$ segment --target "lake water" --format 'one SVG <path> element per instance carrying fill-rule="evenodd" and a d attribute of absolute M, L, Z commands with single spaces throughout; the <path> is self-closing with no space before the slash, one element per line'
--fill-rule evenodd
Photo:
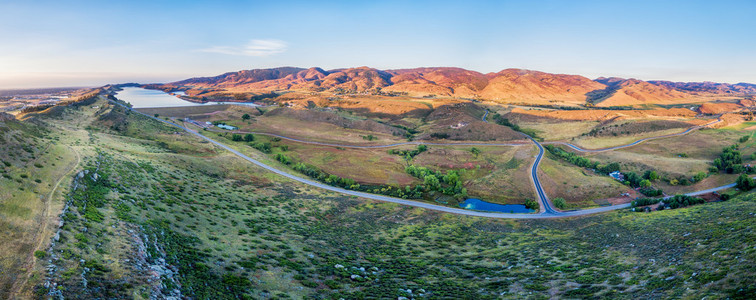
<path fill-rule="evenodd" d="M 528 209 L 525 205 L 515 204 L 499 204 L 491 203 L 478 199 L 474 198 L 470 198 L 465 200 L 464 202 L 460 203 L 460 207 L 466 209 L 472 210 L 493 212 L 512 213 L 532 213 L 536 210 Z"/>
<path fill-rule="evenodd" d="M 250 102 L 241 103 L 235 102 L 217 102 L 197 103 L 184 100 L 159 90 L 154 90 L 135 87 L 124 87 L 122 90 L 117 92 L 115 96 L 119 99 L 132 104 L 133 108 L 145 108 L 168 107 L 199 106 L 203 105 L 226 104 L 234 104 L 256 106 L 258 105 Z M 184 95 L 184 92 L 174 92 L 174 94 Z"/>

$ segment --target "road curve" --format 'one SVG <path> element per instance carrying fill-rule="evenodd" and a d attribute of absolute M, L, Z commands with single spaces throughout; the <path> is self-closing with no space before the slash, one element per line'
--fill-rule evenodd
<path fill-rule="evenodd" d="M 149 118 L 181 129 L 228 151 L 238 156 L 243 159 L 267 170 L 279 175 L 301 183 L 331 191 L 347 195 L 354 196 L 380 201 L 389 202 L 416 207 L 461 215 L 474 216 L 492 218 L 525 219 L 544 218 L 553 218 L 566 217 L 571 215 L 551 214 L 534 214 L 512 213 L 497 213 L 460 209 L 416 201 L 386 196 L 362 192 L 354 191 L 332 186 L 308 179 L 297 176 L 270 166 L 264 163 L 247 156 L 232 148 L 222 143 L 216 141 L 184 126 L 143 113 L 133 109 L 118 102 L 110 100 L 113 103 Z"/>
<path fill-rule="evenodd" d="M 558 215 L 561 213 L 552 207 L 550 202 L 542 186 L 538 177 L 537 171 L 543 156 L 545 152 L 541 144 L 532 137 L 524 133 L 518 132 L 527 138 L 534 143 L 537 147 L 539 151 L 531 167 L 531 171 L 530 178 L 536 192 L 536 199 L 540 205 L 542 210 L 539 215 Z M 486 119 L 489 113 L 490 112 L 486 109 L 485 113 L 482 118 L 482 121 L 488 122 Z"/>
<path fill-rule="evenodd" d="M 176 127 L 207 141 L 232 153 L 243 159 L 267 170 L 279 175 L 304 184 L 347 195 L 360 197 L 373 200 L 393 203 L 443 212 L 461 215 L 491 218 L 514 219 L 540 219 L 559 218 L 588 215 L 603 212 L 630 207 L 629 203 L 625 204 L 601 207 L 589 209 L 562 212 L 551 209 L 549 204 L 544 212 L 537 214 L 509 213 L 500 213 L 469 210 L 449 207 L 422 202 L 362 192 L 354 191 L 332 186 L 297 176 L 275 168 L 245 155 L 234 149 L 181 125 L 146 114 L 133 109 L 119 102 L 109 99 L 110 102 L 151 119 Z M 544 152 L 542 147 L 538 142 L 530 138 L 539 148 L 539 154 L 533 165 L 531 175 L 533 180 L 536 184 L 537 189 L 541 191 L 536 196 L 546 198 L 545 193 L 541 194 L 542 190 L 540 183 L 537 179 L 537 167 Z M 711 192 L 732 187 L 734 183 L 716 188 L 706 190 L 705 192 Z M 693 195 L 703 191 L 686 194 Z"/>
<path fill-rule="evenodd" d="M 714 124 L 718 123 L 722 121 L 720 118 L 715 121 L 713 121 L 706 124 L 697 126 L 691 127 L 684 131 L 679 133 L 663 135 L 651 137 L 640 139 L 634 142 L 624 145 L 612 147 L 596 149 L 586 149 L 569 143 L 563 142 L 547 142 L 543 144 L 557 144 L 566 146 L 576 151 L 593 153 L 613 150 L 625 148 L 634 146 L 647 141 L 684 135 L 696 130 L 707 127 Z"/>

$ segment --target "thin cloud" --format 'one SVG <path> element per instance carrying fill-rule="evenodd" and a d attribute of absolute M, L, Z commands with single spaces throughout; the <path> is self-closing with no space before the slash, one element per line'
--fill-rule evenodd
<path fill-rule="evenodd" d="M 208 48 L 198 50 L 202 52 L 225 54 L 227 55 L 250 56 L 256 56 L 260 57 L 264 56 L 268 56 L 284 52 L 287 48 L 287 44 L 283 41 L 279 40 L 266 39 L 266 40 L 253 39 L 244 46 L 215 46 Z"/>

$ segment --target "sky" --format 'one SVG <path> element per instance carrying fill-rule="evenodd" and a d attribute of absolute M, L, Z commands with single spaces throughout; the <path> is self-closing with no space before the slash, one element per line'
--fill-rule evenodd
<path fill-rule="evenodd" d="M 756 1 L 471 1 L 232 1 L 164 0 L 94 1 L 0 0 L 0 89 L 37 87 L 90 86 L 129 82 L 147 83 L 172 81 L 199 76 L 211 76 L 238 70 L 286 66 L 334 68 L 366 66 L 383 69 L 443 66 L 460 67 L 485 73 L 510 68 L 520 68 L 555 73 L 584 75 L 589 78 L 612 76 L 650 80 L 738 82 L 756 82 Z"/>

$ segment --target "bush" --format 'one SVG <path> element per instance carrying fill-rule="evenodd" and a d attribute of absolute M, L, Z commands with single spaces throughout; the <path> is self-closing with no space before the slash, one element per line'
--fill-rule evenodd
<path fill-rule="evenodd" d="M 678 208 L 692 205 L 705 203 L 705 199 L 684 195 L 676 195 L 668 199 L 662 200 L 669 208 L 674 209 Z"/>
<path fill-rule="evenodd" d="M 38 250 L 34 252 L 34 256 L 39 259 L 44 259 L 47 255 L 46 251 Z"/>
<path fill-rule="evenodd" d="M 243 114 L 241 118 L 243 119 L 241 120 L 248 120 L 252 117 L 248 114 L 247 113 Z"/>
<path fill-rule="evenodd" d="M 525 203 L 524 204 L 526 207 L 527 208 L 535 210 L 539 210 L 540 206 L 538 202 L 532 199 L 526 199 Z"/>
<path fill-rule="evenodd" d="M 267 142 L 263 143 L 256 143 L 250 144 L 250 146 L 262 152 L 267 154 L 272 152 L 272 147 L 271 143 Z"/>
<path fill-rule="evenodd" d="M 727 173 L 739 173 L 743 171 L 742 162 L 742 156 L 736 145 L 732 145 L 723 149 L 723 150 L 719 158 L 714 159 L 713 165 L 720 171 L 724 171 Z"/>
<path fill-rule="evenodd" d="M 756 187 L 756 184 L 752 178 L 745 174 L 741 174 L 738 178 L 736 182 L 736 187 L 741 190 L 744 191 L 748 191 Z"/>
<path fill-rule="evenodd" d="M 631 207 L 634 207 L 645 206 L 659 203 L 661 201 L 660 199 L 648 198 L 641 198 L 636 200 L 631 203 Z"/>
<path fill-rule="evenodd" d="M 418 145 L 416 149 L 414 150 L 401 150 L 393 149 L 388 151 L 389 154 L 395 155 L 399 155 L 405 157 L 405 159 L 409 161 L 410 160 L 421 153 L 425 152 L 428 149 L 426 145 Z"/>
<path fill-rule="evenodd" d="M 244 141 L 247 142 L 251 142 L 255 140 L 254 135 L 249 133 L 244 135 Z"/>
<path fill-rule="evenodd" d="M 237 142 L 242 141 L 242 136 L 239 134 L 233 134 L 232 137 L 232 141 L 233 141 Z"/>
<path fill-rule="evenodd" d="M 640 192 L 644 195 L 650 197 L 654 197 L 661 196 L 663 193 L 664 192 L 660 189 L 656 189 L 652 187 L 648 186 L 650 187 L 646 187 L 639 189 L 639 193 Z"/>
<path fill-rule="evenodd" d="M 555 206 L 560 209 L 564 209 L 566 207 L 566 203 L 565 199 L 561 198 L 556 198 L 552 200 L 554 205 Z"/>
<path fill-rule="evenodd" d="M 286 165 L 290 165 L 292 163 L 292 159 L 289 157 L 283 154 L 279 154 L 281 153 L 277 154 L 275 158 L 280 162 Z"/>

